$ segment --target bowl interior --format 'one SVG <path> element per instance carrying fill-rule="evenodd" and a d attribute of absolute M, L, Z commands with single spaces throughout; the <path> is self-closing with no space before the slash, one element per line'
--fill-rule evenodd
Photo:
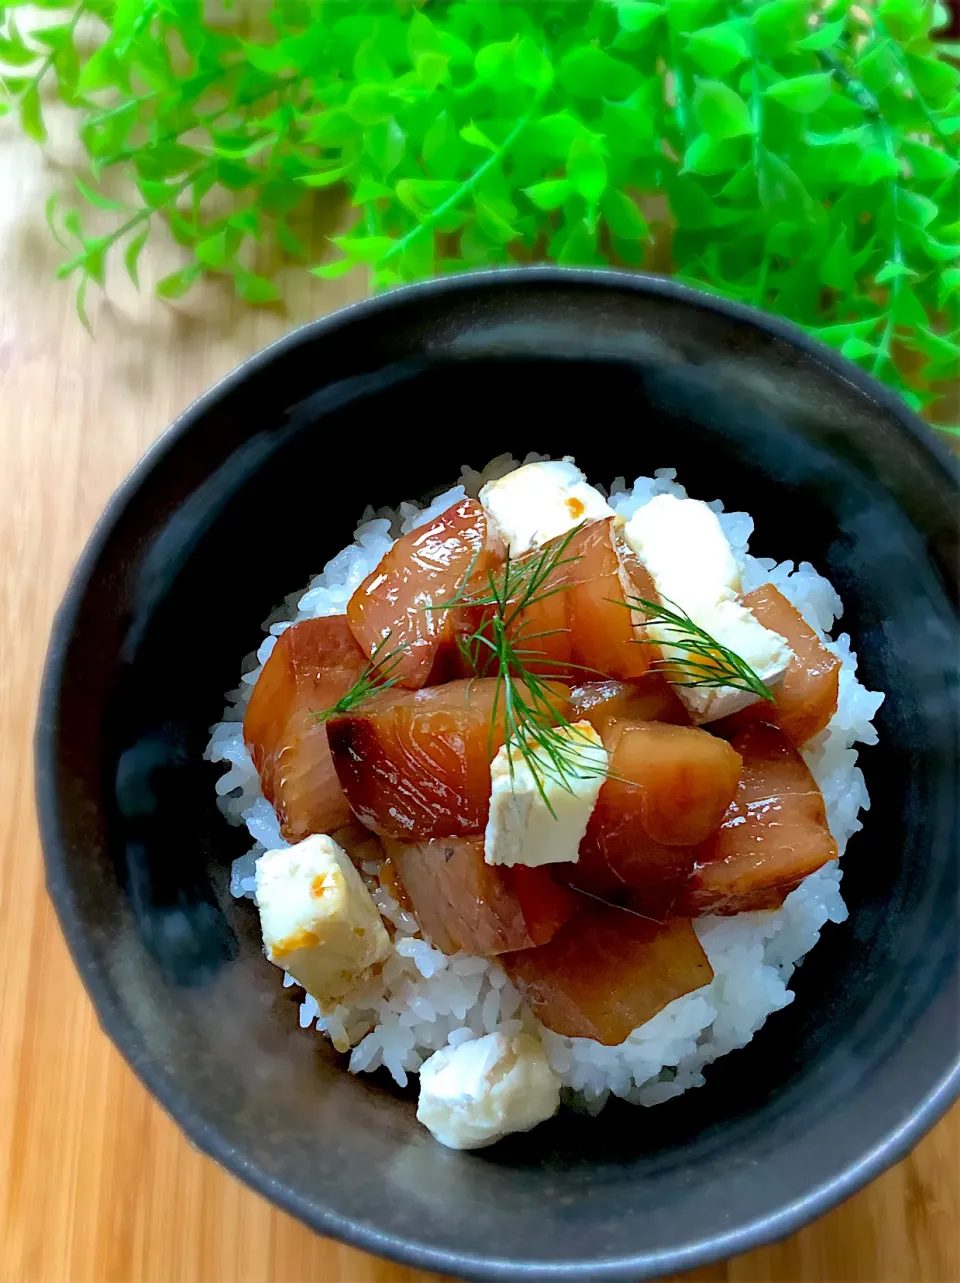
<path fill-rule="evenodd" d="M 893 411 L 817 356 L 742 317 L 669 289 L 573 277 L 500 280 L 406 293 L 295 335 L 210 394 L 157 449 L 120 495 L 84 561 L 55 633 L 39 736 L 40 792 L 51 891 L 107 1029 L 196 1142 L 316 1227 L 438 1269 L 509 1277 L 577 1266 L 638 1277 L 732 1251 L 793 1227 L 893 1158 L 946 1101 L 944 1082 L 957 1056 L 956 731 L 956 493 L 949 469 Z M 830 927 L 793 982 L 796 998 L 750 1045 L 707 1070 L 707 1086 L 649 1112 L 614 1103 L 595 1121 L 566 1113 L 533 1133 L 471 1156 L 444 1151 L 415 1123 L 413 1096 L 378 1077 L 352 1077 L 319 1036 L 298 1029 L 296 1001 L 261 952 L 254 909 L 228 896 L 229 862 L 250 844 L 222 820 L 213 800 L 218 769 L 201 761 L 207 734 L 271 610 L 348 541 L 364 509 L 427 496 L 455 482 L 461 464 L 532 450 L 573 455 L 592 481 L 675 467 L 690 493 L 754 515 L 754 553 L 813 562 L 838 587 L 865 684 L 888 693 L 877 720 L 881 742 L 860 755 L 873 804 L 843 863 L 849 922 Z"/>

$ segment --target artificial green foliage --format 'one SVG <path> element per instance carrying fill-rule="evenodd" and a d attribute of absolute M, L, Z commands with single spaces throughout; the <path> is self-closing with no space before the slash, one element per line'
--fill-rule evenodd
<path fill-rule="evenodd" d="M 112 232 L 92 236 L 79 209 L 48 208 L 48 222 L 68 248 L 61 274 L 77 278 L 80 312 L 88 282 L 103 283 L 106 258 L 117 252 L 136 281 L 137 261 L 157 216 L 166 220 L 191 260 L 156 287 L 162 298 L 178 298 L 207 272 L 227 275 L 250 304 L 275 300 L 274 280 L 253 270 L 257 242 L 272 244 L 326 278 L 366 264 L 376 289 L 442 272 L 528 261 L 642 266 L 649 256 L 651 197 L 666 198 L 672 230 L 672 269 L 681 279 L 789 317 L 893 385 L 917 408 L 929 409 L 939 385 L 956 374 L 960 352 L 960 79 L 952 48 L 935 38 L 948 16 L 939 0 L 537 0 L 519 4 L 486 0 L 253 0 L 225 22 L 198 0 L 82 0 L 67 6 L 42 0 L 52 24 L 25 35 L 27 0 L 0 0 L 0 112 L 16 111 L 26 134 L 44 142 L 44 105 L 50 89 L 77 111 L 94 178 L 78 187 L 80 200 L 116 222 Z M 312 263 L 297 227 L 316 187 L 345 189 L 357 217 L 322 264 Z M 120 170 L 135 198 L 122 208 L 103 194 L 111 170 Z"/>

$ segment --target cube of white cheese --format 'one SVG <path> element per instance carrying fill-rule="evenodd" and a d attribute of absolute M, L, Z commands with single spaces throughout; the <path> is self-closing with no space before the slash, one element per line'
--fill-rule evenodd
<path fill-rule="evenodd" d="M 559 771 L 543 746 L 529 742 L 533 766 L 515 745 L 508 756 L 506 745 L 500 748 L 491 765 L 491 794 L 489 816 L 485 832 L 485 859 L 488 864 L 537 866 L 561 862 L 574 862 L 590 816 L 607 773 L 609 757 L 595 729 L 585 720 L 550 731 L 566 746 L 562 755 L 563 770 Z M 549 806 L 537 784 L 539 778 Z"/>
<path fill-rule="evenodd" d="M 421 1067 L 417 1117 L 443 1145 L 456 1149 L 472 1149 L 491 1144 L 508 1133 L 526 1131 L 554 1115 L 560 1103 L 560 1081 L 552 1070 L 539 1040 L 528 1034 L 507 1035 L 495 1032 L 481 1038 L 438 1050 Z"/>
<path fill-rule="evenodd" d="M 486 484 L 480 491 L 479 501 L 493 520 L 512 556 L 519 555 L 567 533 L 582 523 L 605 519 L 615 515 L 602 494 L 586 482 L 584 475 L 570 459 L 532 463 L 522 466 L 498 480 Z"/>
<path fill-rule="evenodd" d="M 783 637 L 765 627 L 736 600 L 742 589 L 740 568 L 716 514 L 703 502 L 660 494 L 635 512 L 623 529 L 624 538 L 649 571 L 664 605 L 677 607 L 710 636 L 744 660 L 768 687 L 781 680 L 794 654 Z M 752 691 L 730 686 L 686 686 L 678 684 L 676 688 L 695 721 L 702 723 L 724 717 L 757 701 L 760 697 Z M 664 626 L 650 625 L 649 635 L 661 641 L 663 659 L 683 658 L 683 652 L 668 644 L 673 632 Z"/>
<path fill-rule="evenodd" d="M 390 941 L 379 914 L 359 874 L 345 851 L 327 835 L 314 835 L 289 848 L 267 851 L 256 861 L 256 895 L 267 957 L 294 977 L 325 1009 L 346 995 L 369 968 L 389 955 Z"/>

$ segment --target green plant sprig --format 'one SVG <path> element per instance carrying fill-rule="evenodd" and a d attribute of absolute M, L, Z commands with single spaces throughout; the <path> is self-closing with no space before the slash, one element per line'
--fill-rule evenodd
<path fill-rule="evenodd" d="M 15 111 L 26 134 L 44 143 L 49 92 L 75 111 L 94 178 L 78 190 L 80 205 L 52 204 L 48 220 L 68 248 L 64 272 L 76 282 L 81 312 L 87 283 L 104 284 L 108 259 L 118 253 L 135 282 L 140 252 L 161 220 L 185 250 L 185 264 L 155 286 L 161 298 L 178 298 L 208 273 L 227 277 L 244 300 L 261 305 L 278 299 L 276 250 L 326 278 L 366 266 L 376 289 L 466 268 L 542 260 L 650 268 L 789 318 L 886 381 L 914 407 L 944 419 L 945 396 L 960 364 L 960 81 L 956 46 L 936 37 L 950 15 L 941 0 L 580 0 L 432 0 L 426 7 L 403 0 L 269 0 L 220 15 L 193 0 L 41 0 L 41 27 L 33 0 L 0 2 L 0 113 Z M 357 219 L 331 240 L 339 257 L 327 262 L 308 242 L 312 190 L 341 189 Z M 84 205 L 116 228 L 91 234 Z"/>
<path fill-rule="evenodd" d="M 662 637 L 637 637 L 638 644 L 665 645 L 684 653 L 669 658 L 659 657 L 653 661 L 653 668 L 664 673 L 673 685 L 706 688 L 731 687 L 751 692 L 767 702 L 776 702 L 773 693 L 749 664 L 740 656 L 698 625 L 675 603 L 653 602 L 641 597 L 628 596 L 623 604 L 633 611 L 644 614 L 643 628 L 654 626 L 667 635 Z"/>
<path fill-rule="evenodd" d="M 363 704 L 374 695 L 395 686 L 399 679 L 393 674 L 409 648 L 401 645 L 386 653 L 382 653 L 389 639 L 389 633 L 375 647 L 367 664 L 354 684 L 337 702 L 327 709 L 311 713 L 312 718 L 319 724 L 324 724 L 332 718 L 348 714 Z"/>

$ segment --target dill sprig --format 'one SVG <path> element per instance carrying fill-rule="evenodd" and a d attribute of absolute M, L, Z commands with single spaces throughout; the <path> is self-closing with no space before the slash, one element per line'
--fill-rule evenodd
<path fill-rule="evenodd" d="M 331 708 L 310 714 L 317 723 L 324 724 L 333 717 L 349 713 L 372 696 L 397 684 L 398 678 L 391 675 L 407 651 L 406 645 L 398 647 L 385 654 L 381 653 L 391 637 L 389 632 L 375 647 L 366 666 L 353 686 Z"/>
<path fill-rule="evenodd" d="M 673 685 L 692 687 L 731 687 L 751 692 L 770 703 L 774 702 L 774 695 L 756 672 L 744 659 L 694 622 L 682 608 L 668 599 L 669 605 L 639 597 L 628 596 L 624 604 L 645 616 L 642 627 L 656 626 L 665 637 L 637 637 L 639 644 L 666 645 L 683 654 L 655 660 L 653 666 L 665 675 Z"/>
<path fill-rule="evenodd" d="M 489 614 L 472 634 L 458 636 L 457 645 L 477 677 L 495 676 L 497 682 L 490 728 L 491 747 L 501 711 L 503 716 L 504 742 L 511 782 L 515 779 L 516 753 L 527 767 L 548 810 L 557 818 L 545 787 L 550 779 L 572 794 L 574 781 L 608 774 L 608 770 L 582 751 L 590 741 L 575 730 L 558 707 L 549 679 L 532 670 L 532 665 L 571 668 L 568 663 L 548 659 L 532 643 L 565 630 L 559 629 L 532 631 L 524 616 L 530 608 L 566 588 L 566 584 L 553 581 L 557 573 L 580 558 L 565 555 L 580 525 L 561 538 L 545 546 L 537 555 L 517 560 L 508 555 L 500 573 L 487 572 L 485 590 L 471 591 L 469 570 L 453 599 L 436 609 L 447 609 L 459 606 L 488 608 Z"/>

